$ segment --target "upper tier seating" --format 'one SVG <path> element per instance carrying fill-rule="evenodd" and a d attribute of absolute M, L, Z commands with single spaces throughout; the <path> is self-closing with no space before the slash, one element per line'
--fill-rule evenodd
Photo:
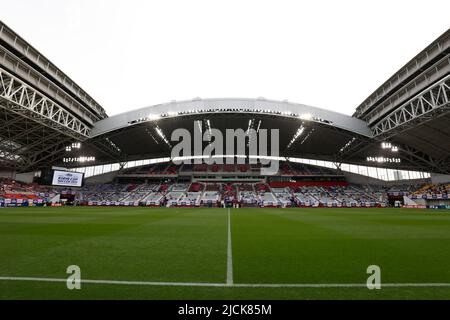
<path fill-rule="evenodd" d="M 202 191 L 204 186 L 202 185 L 204 184 L 196 183 L 192 183 L 189 188 L 189 192 L 198 192 Z"/>
<path fill-rule="evenodd" d="M 386 189 L 382 187 L 371 186 L 349 185 L 343 186 L 335 185 L 301 186 L 292 187 L 276 187 L 270 188 L 266 183 L 225 183 L 199 183 L 195 182 L 191 184 L 184 183 L 166 184 L 120 184 L 116 183 L 93 185 L 87 185 L 76 194 L 79 201 L 100 204 L 117 203 L 143 203 L 149 205 L 161 205 L 165 203 L 167 206 L 186 205 L 217 204 L 222 198 L 225 202 L 238 201 L 245 206 L 278 206 L 287 207 L 295 204 L 301 206 L 322 206 L 326 207 L 335 206 L 379 206 L 388 204 Z M 440 185 L 427 188 L 428 192 L 448 192 L 448 185 Z"/>
<path fill-rule="evenodd" d="M 173 192 L 187 192 L 189 187 L 189 184 L 178 183 L 173 185 L 172 185 L 170 189 Z"/>

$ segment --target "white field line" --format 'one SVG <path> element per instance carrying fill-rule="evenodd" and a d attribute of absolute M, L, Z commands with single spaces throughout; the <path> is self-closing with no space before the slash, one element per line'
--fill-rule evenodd
<path fill-rule="evenodd" d="M 233 285 L 233 270 L 232 253 L 232 249 L 231 228 L 231 217 L 230 208 L 228 208 L 228 233 L 227 254 L 227 273 L 226 284 L 230 286 Z"/>
<path fill-rule="evenodd" d="M 117 285 L 155 286 L 168 286 L 191 287 L 223 287 L 246 288 L 367 288 L 366 284 L 362 283 L 298 283 L 290 284 L 286 283 L 274 284 L 237 284 L 219 283 L 197 282 L 162 282 L 140 281 L 110 280 L 99 280 L 81 279 L 81 284 L 94 284 Z M 450 283 L 382 283 L 381 287 L 401 288 L 402 287 L 450 287 Z M 40 282 L 62 282 L 66 283 L 68 279 L 62 278 L 23 277 L 4 277 L 0 277 L 0 281 L 17 281 Z"/>

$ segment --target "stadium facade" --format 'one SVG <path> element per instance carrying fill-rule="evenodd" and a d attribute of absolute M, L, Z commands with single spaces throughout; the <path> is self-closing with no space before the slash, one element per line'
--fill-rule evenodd
<path fill-rule="evenodd" d="M 244 181 L 272 183 L 317 180 L 383 183 L 379 181 L 393 181 L 398 184 L 449 183 L 450 177 L 450 29 L 434 41 L 385 82 L 357 107 L 352 117 L 332 111 L 287 101 L 274 101 L 263 98 L 251 99 L 232 98 L 222 99 L 194 99 L 187 101 L 174 101 L 127 112 L 109 117 L 103 108 L 68 76 L 5 24 L 0 21 L 0 162 L 3 177 L 30 183 L 52 168 L 84 173 L 88 182 L 110 182 L 118 178 L 147 183 L 163 179 L 175 182 L 197 182 Z M 252 167 L 215 168 L 171 166 L 171 151 L 174 145 L 169 136 L 176 128 L 184 128 L 193 134 L 197 123 L 203 133 L 215 128 L 223 133 L 227 129 L 279 130 L 279 148 L 280 172 L 274 177 L 260 177 Z M 318 165 L 332 170 L 311 175 Z M 163 171 L 155 169 L 158 163 L 166 163 Z M 299 162 L 303 167 L 295 167 Z"/>

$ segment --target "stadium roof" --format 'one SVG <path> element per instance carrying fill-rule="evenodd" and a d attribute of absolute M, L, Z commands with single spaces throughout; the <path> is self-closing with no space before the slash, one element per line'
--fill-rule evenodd
<path fill-rule="evenodd" d="M 170 135 L 177 128 L 185 128 L 192 132 L 194 120 L 199 120 L 204 130 L 214 128 L 221 129 L 280 129 L 280 156 L 303 157 L 358 164 L 369 164 L 393 168 L 450 173 L 450 167 L 450 112 L 450 29 L 403 67 L 360 105 L 352 117 L 332 111 L 284 101 L 274 101 L 263 99 L 194 99 L 190 101 L 174 102 L 152 106 L 109 117 L 101 106 L 66 75 L 34 48 L 0 21 L 0 160 L 4 166 L 13 167 L 19 171 L 28 171 L 55 165 L 67 165 L 65 158 L 71 159 L 70 166 L 87 165 L 77 160 L 95 157 L 95 162 L 100 164 L 169 156 L 171 148 Z M 382 143 L 390 143 L 390 148 L 382 148 Z M 81 148 L 69 148 L 79 143 L 83 144 Z"/>
<path fill-rule="evenodd" d="M 66 146 L 76 141 L 83 141 L 89 138 L 90 131 L 95 122 L 108 116 L 100 105 L 63 72 L 10 28 L 0 21 L 0 160 L 3 167 L 11 167 L 20 171 L 27 171 L 48 166 L 53 163 L 60 161 L 64 155 Z"/>
<path fill-rule="evenodd" d="M 370 138 L 372 133 L 364 121 L 345 115 L 322 109 L 283 101 L 271 101 L 263 99 L 239 99 L 195 99 L 190 101 L 174 102 L 149 107 L 120 114 L 103 120 L 96 123 L 91 132 L 91 138 L 95 140 L 107 139 L 120 149 L 121 154 L 126 154 L 128 160 L 152 157 L 169 157 L 172 144 L 170 140 L 171 133 L 178 128 L 185 128 L 193 135 L 194 121 L 201 121 L 204 132 L 211 128 L 220 129 L 223 133 L 227 129 L 280 129 L 280 152 L 281 156 L 294 155 L 313 156 L 329 160 L 336 160 L 337 153 L 355 136 Z"/>
<path fill-rule="evenodd" d="M 373 133 L 374 141 L 388 141 L 398 146 L 401 156 L 431 171 L 440 172 L 450 172 L 450 36 L 450 28 L 406 64 L 369 96 L 356 110 L 354 116 L 367 122 Z M 371 142 L 354 151 L 357 156 L 359 152 L 364 153 L 367 148 L 371 148 Z"/>
<path fill-rule="evenodd" d="M 94 137 L 137 124 L 141 121 L 166 118 L 171 118 L 188 115 L 200 114 L 234 113 L 255 115 L 260 114 L 269 114 L 276 117 L 281 117 L 301 119 L 321 123 L 369 137 L 372 137 L 372 132 L 364 121 L 339 113 L 315 107 L 284 101 L 279 101 L 267 100 L 263 98 L 255 99 L 233 98 L 202 99 L 198 98 L 192 100 L 179 102 L 175 101 L 134 110 L 110 117 L 96 123 L 91 133 L 91 137 Z"/>

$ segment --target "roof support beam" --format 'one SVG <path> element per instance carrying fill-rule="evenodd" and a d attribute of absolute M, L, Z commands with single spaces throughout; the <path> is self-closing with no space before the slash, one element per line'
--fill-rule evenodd
<path fill-rule="evenodd" d="M 450 75 L 449 75 L 395 110 L 373 126 L 371 129 L 375 137 L 379 139 L 386 139 L 413 126 L 429 121 L 450 110 Z"/>
<path fill-rule="evenodd" d="M 78 140 L 83 140 L 87 139 L 90 133 L 91 128 L 62 107 L 43 95 L 39 92 L 11 74 L 0 68 L 0 107 L 14 113 L 19 114 L 43 125 L 59 131 L 65 136 L 69 135 Z"/>
<path fill-rule="evenodd" d="M 409 146 L 405 145 L 398 145 L 400 152 L 400 158 L 401 158 L 413 164 L 421 166 L 423 170 L 428 172 L 445 173 L 450 173 L 450 168 L 449 161 L 450 159 L 438 160 L 432 157 Z"/>

